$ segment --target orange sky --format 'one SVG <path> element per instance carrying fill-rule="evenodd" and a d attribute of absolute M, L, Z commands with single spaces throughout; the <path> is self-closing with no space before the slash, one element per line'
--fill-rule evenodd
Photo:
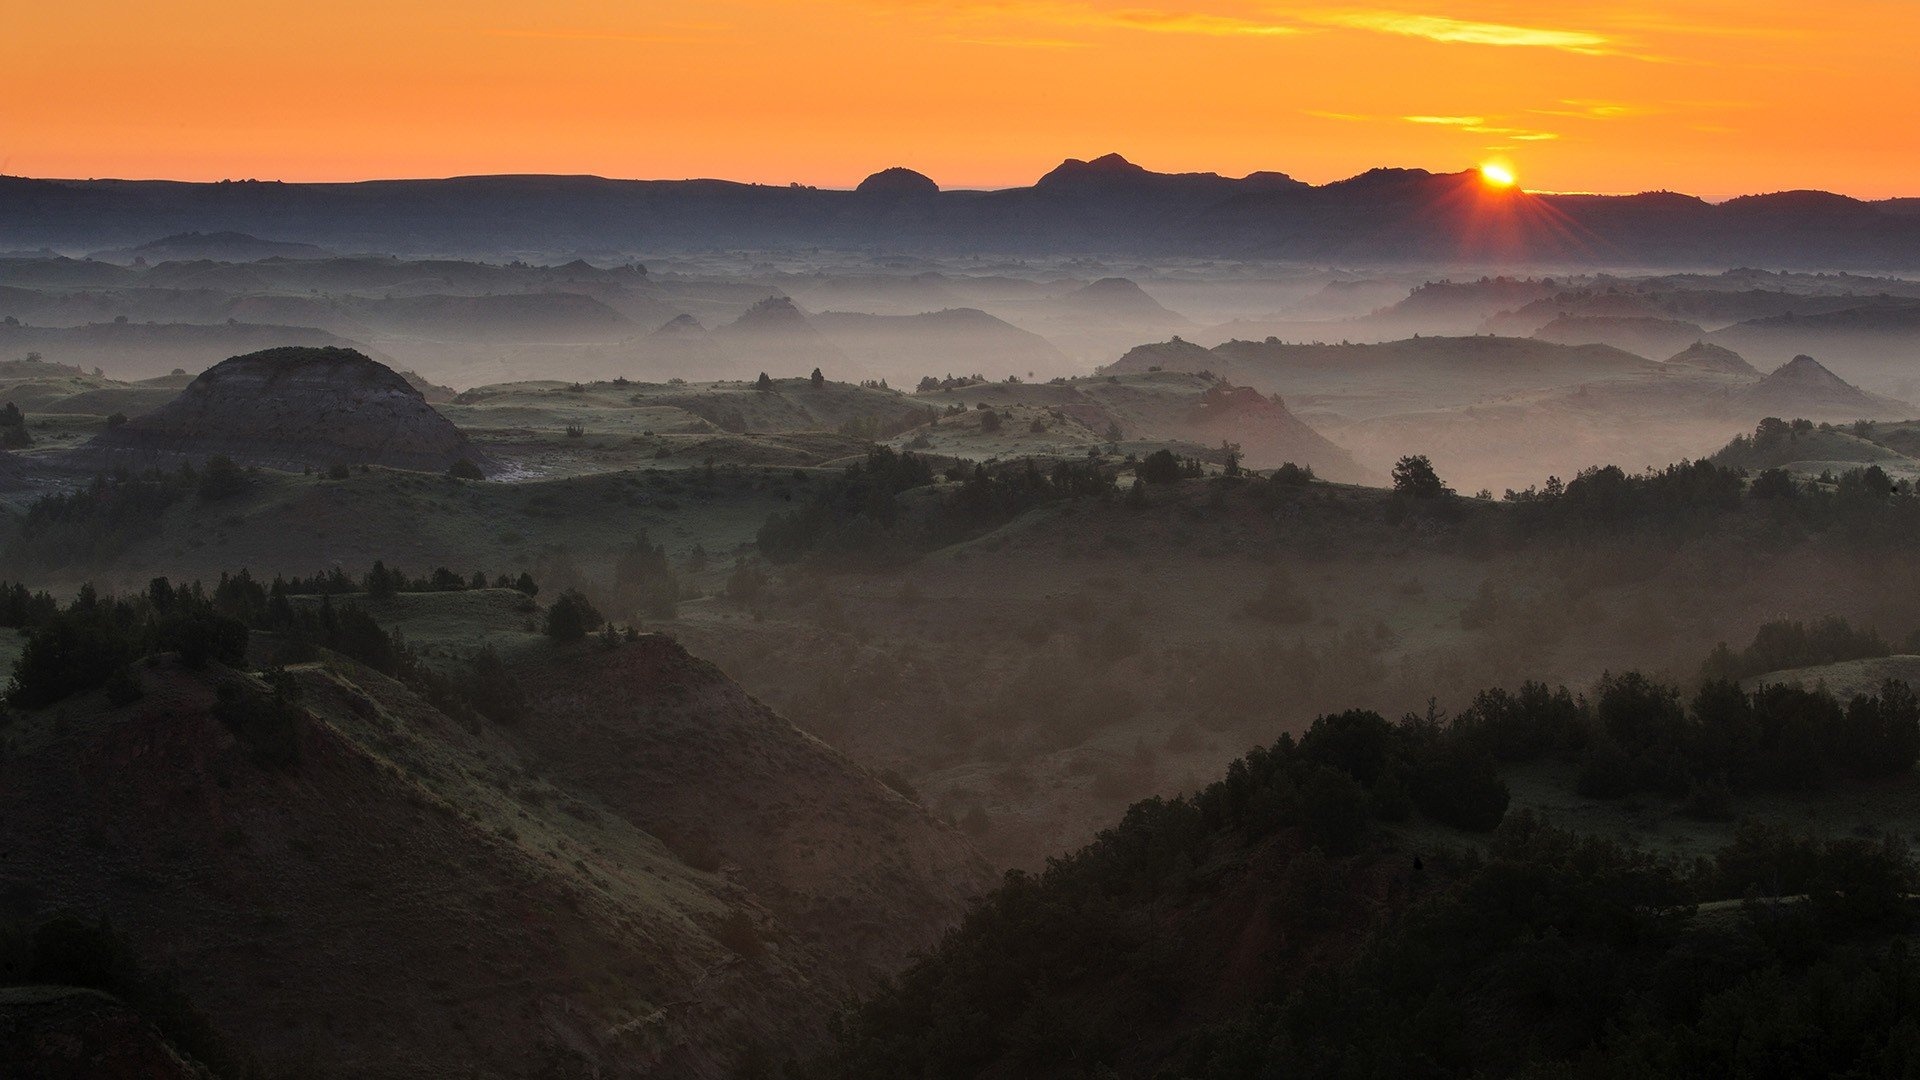
<path fill-rule="evenodd" d="M 296 5 L 279 0 L 15 1 L 0 56 L 0 174 L 324 180 L 503 172 L 591 173 L 624 177 L 710 176 L 847 187 L 882 165 L 907 164 L 952 187 L 1026 184 L 1064 157 L 1118 151 L 1156 170 L 1277 170 L 1320 183 L 1384 163 L 1452 170 L 1501 156 L 1532 189 L 1622 191 L 1667 188 L 1712 195 L 1816 186 L 1863 196 L 1920 195 L 1920 0 L 1646 0 L 1577 4 L 1482 0 L 1280 3 L 1125 0 L 627 0 L 346 0 Z"/>

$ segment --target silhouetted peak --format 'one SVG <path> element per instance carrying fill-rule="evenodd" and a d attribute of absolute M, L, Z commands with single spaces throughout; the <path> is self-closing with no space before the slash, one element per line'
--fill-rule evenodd
<path fill-rule="evenodd" d="M 1110 153 L 1092 160 L 1068 159 L 1040 179 L 1035 186 L 1042 189 L 1076 186 L 1109 185 L 1117 181 L 1121 182 L 1142 178 L 1151 174 L 1146 169 L 1129 161 L 1117 153 Z"/>
<path fill-rule="evenodd" d="M 1767 381 L 1777 383 L 1795 383 L 1805 385 L 1821 385 L 1852 388 L 1851 386 L 1809 355 L 1800 354 L 1768 375 Z"/>
<path fill-rule="evenodd" d="M 656 336 L 696 335 L 704 333 L 704 327 L 692 314 L 682 313 L 664 323 L 653 332 Z"/>
<path fill-rule="evenodd" d="M 1330 183 L 1325 187 L 1358 190 L 1368 190 L 1409 185 L 1432 179 L 1437 175 L 1426 169 L 1389 167 L 1377 167 L 1352 177 Z"/>
<path fill-rule="evenodd" d="M 939 185 L 929 177 L 914 170 L 902 167 L 891 167 L 870 175 L 857 186 L 856 191 L 861 194 L 895 196 L 922 196 L 938 194 L 940 190 Z"/>
<path fill-rule="evenodd" d="M 1268 191 L 1305 189 L 1311 186 L 1303 181 L 1296 179 L 1285 173 L 1270 170 L 1251 172 L 1240 181 L 1240 185 L 1254 191 Z"/>
<path fill-rule="evenodd" d="M 781 295 L 767 297 L 752 306 L 729 326 L 735 329 L 760 330 L 777 330 L 810 327 L 805 316 L 789 297 Z"/>

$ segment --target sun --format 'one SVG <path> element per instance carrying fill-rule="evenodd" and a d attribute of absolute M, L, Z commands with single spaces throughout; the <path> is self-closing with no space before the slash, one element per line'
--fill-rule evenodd
<path fill-rule="evenodd" d="M 1480 165 L 1479 171 L 1484 182 L 1495 188 L 1506 188 L 1513 187 L 1517 181 L 1517 177 L 1510 168 L 1500 163 L 1490 162 Z"/>

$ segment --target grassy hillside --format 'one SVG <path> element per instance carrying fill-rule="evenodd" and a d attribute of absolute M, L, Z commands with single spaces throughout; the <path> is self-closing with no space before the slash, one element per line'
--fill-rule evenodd
<path fill-rule="evenodd" d="M 477 643 L 499 644 L 527 704 L 511 723 L 455 718 L 399 682 L 341 656 L 292 665 L 270 682 L 214 664 L 196 671 L 165 655 L 135 664 L 139 701 L 116 705 L 97 690 L 12 717 L 0 732 L 0 820 L 10 855 L 0 879 L 8 919 L 72 910 L 111 919 L 144 958 L 178 971 L 182 988 L 218 1029 L 254 1051 L 275 1075 L 407 1076 L 450 1071 L 480 1075 L 728 1076 L 760 1046 L 800 1047 L 818 1040 L 817 1018 L 927 946 L 987 877 L 958 835 L 837 753 L 796 730 L 665 638 L 564 646 L 509 627 L 504 593 L 390 605 L 415 629 L 459 627 L 458 638 L 422 633 L 444 657 L 471 658 Z"/>

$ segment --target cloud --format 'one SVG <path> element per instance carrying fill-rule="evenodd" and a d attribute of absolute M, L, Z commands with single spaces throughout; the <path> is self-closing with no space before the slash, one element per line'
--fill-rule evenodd
<path fill-rule="evenodd" d="M 1311 21 L 1326 25 L 1422 38 L 1430 41 L 1504 47 L 1526 47 L 1547 48 L 1588 55 L 1613 55 L 1619 53 L 1613 41 L 1604 35 L 1585 31 L 1546 29 L 1455 19 L 1450 17 L 1375 10 L 1325 12 L 1306 16 Z"/>
<path fill-rule="evenodd" d="M 1173 9 L 1149 6 L 1117 7 L 1088 0 L 975 0 L 952 7 L 952 13 L 966 20 L 1003 23 L 1010 19 L 1080 30 L 1126 30 L 1153 33 L 1222 37 L 1277 38 L 1314 32 L 1313 28 L 1299 23 L 1186 8 Z M 978 35 L 967 39 L 994 44 L 1004 39 L 997 35 Z M 1024 42 L 1028 36 L 1014 36 L 1003 40 Z"/>
<path fill-rule="evenodd" d="M 1452 128 L 1468 133 L 1501 136 L 1520 141 L 1549 141 L 1561 138 L 1557 133 L 1505 126 L 1494 122 L 1487 117 L 1467 115 L 1406 115 L 1398 118 L 1405 122 L 1422 125 Z"/>
<path fill-rule="evenodd" d="M 1561 102 L 1562 108 L 1529 110 L 1532 114 L 1568 118 L 1601 120 L 1653 115 L 1661 110 L 1648 106 L 1603 101 L 1568 99 Z"/>

